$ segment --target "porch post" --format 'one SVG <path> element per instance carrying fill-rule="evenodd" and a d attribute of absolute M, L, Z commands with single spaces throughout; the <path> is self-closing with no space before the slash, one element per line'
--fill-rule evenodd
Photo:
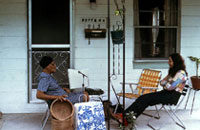
<path fill-rule="evenodd" d="M 107 9 L 108 7 L 107 11 L 108 11 L 107 21 L 108 35 L 108 95 L 109 107 L 110 105 L 110 0 L 106 1 L 108 2 Z M 107 110 L 108 116 L 108 121 L 107 119 L 108 123 L 108 130 L 110 130 L 110 113 L 109 109 Z"/>

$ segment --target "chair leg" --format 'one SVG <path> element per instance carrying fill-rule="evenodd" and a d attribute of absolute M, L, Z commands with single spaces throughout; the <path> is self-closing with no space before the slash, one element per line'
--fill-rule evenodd
<path fill-rule="evenodd" d="M 141 113 L 144 115 L 155 118 L 156 119 L 160 119 L 160 117 L 157 106 L 155 104 L 155 107 L 157 112 L 157 116 L 155 115 L 156 116 L 145 113 Z"/>
<path fill-rule="evenodd" d="M 176 124 L 184 129 L 186 129 L 185 125 L 183 123 L 180 119 L 175 113 L 169 105 L 169 111 L 164 107 L 163 107 L 168 114 L 171 118 Z M 176 110 L 175 109 L 175 111 L 176 111 Z"/>
<path fill-rule="evenodd" d="M 151 116 L 153 117 L 149 119 L 147 125 L 148 126 L 152 129 L 155 130 L 157 129 L 154 127 L 153 126 L 150 122 L 154 120 L 154 119 L 158 119 L 156 117 L 156 115 L 159 115 L 159 111 L 160 112 L 163 107 L 163 105 L 159 110 L 156 110 L 156 113 Z M 157 107 L 155 108 L 157 109 Z M 159 116 L 159 117 L 160 117 L 161 116 Z"/>
<path fill-rule="evenodd" d="M 184 110 L 185 109 L 186 109 L 188 101 L 189 101 L 190 94 L 192 89 L 190 88 L 188 89 L 190 89 L 188 94 L 185 106 Z"/>
<path fill-rule="evenodd" d="M 194 105 L 195 97 L 197 91 L 195 89 L 194 92 L 192 104 L 191 110 L 190 114 L 192 114 Z"/>
<path fill-rule="evenodd" d="M 154 130 L 158 130 L 154 127 L 153 126 L 153 125 L 149 123 L 154 119 L 155 119 L 155 115 L 159 113 L 161 109 L 164 109 L 170 117 L 176 124 L 184 129 L 186 129 L 185 125 L 183 123 L 175 113 L 169 105 L 169 110 L 166 109 L 165 106 L 163 106 L 157 111 L 159 112 L 156 112 L 152 118 L 150 118 L 147 125 Z M 162 129 L 160 128 L 164 125 L 163 122 L 159 129 Z"/>
<path fill-rule="evenodd" d="M 119 96 L 118 98 L 116 94 L 117 100 L 118 101 L 114 110 L 114 113 L 116 113 L 118 108 L 120 105 L 120 98 Z"/>
<path fill-rule="evenodd" d="M 50 113 L 49 109 L 47 109 L 45 114 L 42 120 L 42 126 L 41 130 L 44 130 L 45 127 L 48 119 L 50 115 Z"/>
<path fill-rule="evenodd" d="M 114 108 L 114 113 L 115 115 L 120 104 L 118 103 L 117 102 L 115 109 Z"/>

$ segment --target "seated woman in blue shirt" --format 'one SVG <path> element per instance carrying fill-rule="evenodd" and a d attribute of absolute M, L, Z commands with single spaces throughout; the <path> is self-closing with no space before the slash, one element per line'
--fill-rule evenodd
<path fill-rule="evenodd" d="M 72 104 L 79 102 L 88 101 L 89 99 L 89 97 L 87 93 L 85 92 L 71 92 L 70 89 L 66 88 L 61 88 L 51 74 L 55 73 L 56 71 L 56 64 L 51 57 L 47 56 L 45 56 L 41 59 L 40 64 L 40 65 L 43 69 L 43 70 L 40 74 L 38 80 L 39 80 L 36 97 L 39 99 L 46 100 L 49 106 L 54 99 L 58 99 L 62 101 L 67 100 L 71 101 Z"/>

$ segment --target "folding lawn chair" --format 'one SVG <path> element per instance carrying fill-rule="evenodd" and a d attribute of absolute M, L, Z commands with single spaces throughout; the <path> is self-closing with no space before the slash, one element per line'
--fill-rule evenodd
<path fill-rule="evenodd" d="M 153 116 L 154 117 L 150 118 L 147 124 L 148 126 L 154 130 L 156 130 L 156 129 L 151 123 L 154 119 L 157 114 L 160 114 L 158 113 L 162 110 L 164 110 L 175 123 L 177 125 L 183 128 L 184 129 L 186 129 L 186 127 L 179 117 L 178 117 L 176 113 L 177 113 L 178 110 L 184 99 L 186 94 L 187 94 L 189 86 L 187 85 L 185 85 L 185 86 L 177 104 L 163 104 L 159 110 L 157 111 L 156 112 Z M 159 129 L 161 129 L 161 127 L 162 127 L 164 123 L 159 123 L 162 124 Z M 175 107 L 173 110 L 173 106 Z"/>
<path fill-rule="evenodd" d="M 128 88 L 132 91 L 128 93 L 125 92 L 125 98 L 132 99 L 136 99 L 140 96 L 144 94 L 155 92 L 157 91 L 160 82 L 161 76 L 161 71 L 149 69 L 143 69 L 140 76 L 138 83 L 134 83 L 128 82 L 125 83 L 125 86 L 129 86 L 131 88 Z M 116 93 L 115 87 L 113 83 L 111 81 L 111 85 L 114 92 L 118 101 L 117 106 L 116 104 L 115 113 L 117 110 L 117 108 L 120 104 L 120 98 L 123 97 L 123 91 L 122 89 L 120 93 Z M 144 113 L 142 113 L 149 116 L 153 116 Z M 155 105 L 156 109 L 157 111 L 157 108 Z M 122 84 L 122 82 L 119 83 Z M 135 87 L 135 88 L 132 87 L 136 86 Z M 157 118 L 159 118 L 158 116 Z"/>

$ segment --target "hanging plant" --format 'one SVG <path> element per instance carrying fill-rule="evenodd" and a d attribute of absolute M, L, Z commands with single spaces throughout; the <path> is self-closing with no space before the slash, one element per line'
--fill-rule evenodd
<path fill-rule="evenodd" d="M 114 11 L 115 16 L 120 16 L 121 20 L 121 21 L 116 21 L 116 23 L 117 29 L 115 29 L 114 25 L 113 27 L 113 31 L 111 31 L 111 35 L 113 44 L 123 44 L 124 42 L 124 32 L 122 28 L 122 24 L 123 26 L 122 22 L 121 22 L 123 18 L 124 9 L 121 7 L 120 8 L 116 0 L 114 0 L 114 1 L 116 8 L 115 13 Z M 123 2 L 122 3 L 123 5 Z"/>
<path fill-rule="evenodd" d="M 113 27 L 113 31 L 111 31 L 111 35 L 113 44 L 123 44 L 124 40 L 124 32 L 122 28 L 122 24 L 123 25 L 120 21 L 116 21 L 116 24 L 117 28 L 116 30 L 114 25 Z M 116 10 L 115 13 L 116 16 L 120 15 L 120 17 L 123 12 L 123 9 L 119 9 L 121 10 Z"/>
<path fill-rule="evenodd" d="M 118 9 L 115 11 L 115 15 L 117 16 L 121 15 L 120 16 L 123 14 L 123 9 L 121 8 L 122 9 Z"/>
<path fill-rule="evenodd" d="M 113 44 L 123 44 L 124 40 L 124 32 L 121 30 L 117 30 L 115 31 L 111 31 L 111 35 Z"/>
<path fill-rule="evenodd" d="M 113 26 L 113 31 L 111 31 L 111 35 L 113 44 L 123 44 L 124 40 L 124 30 L 123 32 L 121 25 L 122 27 L 122 23 L 119 21 L 116 22 L 117 28 L 115 31 L 115 26 Z"/>

